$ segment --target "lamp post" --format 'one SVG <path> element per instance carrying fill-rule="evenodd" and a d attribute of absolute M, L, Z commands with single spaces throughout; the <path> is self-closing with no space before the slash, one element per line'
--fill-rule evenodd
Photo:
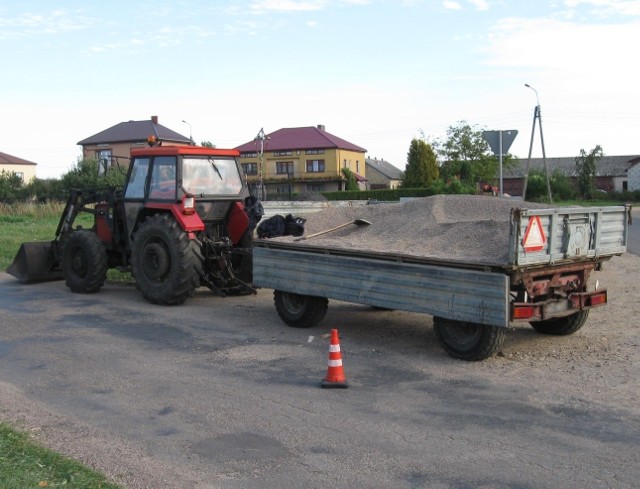
<path fill-rule="evenodd" d="M 546 157 L 542 127 L 541 114 L 541 110 L 538 93 L 536 89 L 528 84 L 524 86 L 534 91 L 536 98 L 536 105 L 534 109 L 533 123 L 528 157 L 525 177 L 523 191 L 523 200 L 526 200 L 526 192 L 528 180 L 529 169 L 532 152 L 533 143 L 535 131 L 536 119 L 537 119 L 540 132 L 541 144 L 546 180 L 549 202 L 552 203 L 552 197 L 551 193 L 549 172 Z"/>
<path fill-rule="evenodd" d="M 194 141 L 192 135 L 192 125 L 186 121 L 184 120 L 182 120 L 182 122 L 189 126 L 190 130 L 190 140 L 192 145 L 194 145 Z"/>

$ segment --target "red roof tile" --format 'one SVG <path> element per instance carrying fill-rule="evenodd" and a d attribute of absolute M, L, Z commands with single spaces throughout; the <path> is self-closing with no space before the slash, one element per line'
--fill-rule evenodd
<path fill-rule="evenodd" d="M 31 162 L 11 155 L 4 153 L 0 152 L 0 164 L 24 165 L 37 165 L 37 163 Z"/>
<path fill-rule="evenodd" d="M 327 132 L 321 128 L 315 127 L 301 127 L 297 128 L 283 128 L 267 135 L 268 139 L 265 143 L 265 151 L 305 150 L 310 149 L 342 149 L 360 152 L 366 152 L 366 149 L 362 148 Z M 260 147 L 259 142 L 254 140 L 239 146 L 235 148 L 242 152 L 254 152 Z"/>

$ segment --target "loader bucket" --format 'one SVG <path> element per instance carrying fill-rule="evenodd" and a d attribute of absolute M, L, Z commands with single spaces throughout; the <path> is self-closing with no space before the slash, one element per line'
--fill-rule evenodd
<path fill-rule="evenodd" d="M 33 242 L 23 243 L 12 263 L 7 269 L 7 273 L 17 278 L 24 283 L 31 283 L 63 279 L 62 271 L 55 257 L 54 248 L 58 243 L 54 241 L 47 242 Z"/>

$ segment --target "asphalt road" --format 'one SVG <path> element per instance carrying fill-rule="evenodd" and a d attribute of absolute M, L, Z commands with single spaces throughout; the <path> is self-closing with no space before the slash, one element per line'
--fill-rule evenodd
<path fill-rule="evenodd" d="M 566 358 L 543 355 L 529 366 L 501 356 L 479 364 L 449 359 L 436 343 L 428 316 L 333 302 L 322 325 L 310 330 L 287 328 L 276 315 L 270 290 L 261 290 L 257 296 L 221 299 L 204 290 L 182 307 L 161 307 L 147 304 L 132 286 L 109 284 L 95 295 L 71 294 L 61 281 L 26 286 L 0 273 L 0 379 L 72 423 L 81 423 L 141 446 L 145 457 L 166 469 L 165 480 L 170 487 L 273 489 L 302 488 L 477 488 L 638 487 L 640 422 L 638 414 L 587 390 L 581 391 Z M 326 390 L 318 387 L 327 370 L 328 340 L 323 337 L 332 328 L 339 328 L 349 390 Z M 524 327 L 510 334 L 505 351 L 526 351 L 543 343 L 543 351 L 554 350 L 552 340 Z M 149 481 L 148 487 L 164 487 L 156 481 Z M 175 481 L 167 480 L 167 474 L 176 473 Z"/>

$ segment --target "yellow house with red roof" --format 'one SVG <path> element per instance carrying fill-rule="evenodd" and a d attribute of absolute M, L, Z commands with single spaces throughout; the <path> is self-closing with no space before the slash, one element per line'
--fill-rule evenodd
<path fill-rule="evenodd" d="M 36 177 L 36 171 L 37 163 L 29 161 L 4 153 L 0 152 L 0 172 L 11 173 L 15 173 L 24 183 L 28 183 Z"/>
<path fill-rule="evenodd" d="M 327 132 L 323 125 L 312 127 L 284 128 L 257 138 L 235 148 L 240 151 L 240 160 L 249 184 L 257 185 L 262 181 L 270 198 L 297 193 L 337 191 L 345 190 L 346 180 L 342 170 L 346 168 L 353 173 L 359 185 L 364 188 L 366 180 L 365 155 L 367 150 Z"/>

